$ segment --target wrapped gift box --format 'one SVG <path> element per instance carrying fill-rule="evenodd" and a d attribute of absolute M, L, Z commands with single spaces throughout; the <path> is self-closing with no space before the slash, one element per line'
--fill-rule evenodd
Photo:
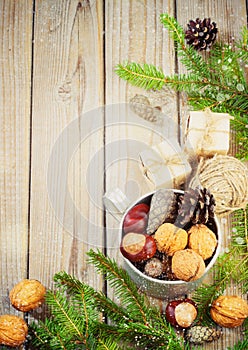
<path fill-rule="evenodd" d="M 186 156 L 183 152 L 179 144 L 174 140 L 169 139 L 159 144 L 154 146 L 149 149 L 143 151 L 139 154 L 142 171 L 145 176 L 151 184 L 153 188 L 157 189 L 160 188 L 177 188 L 183 183 L 184 183 L 187 177 L 191 172 L 191 167 L 188 161 Z"/>
<path fill-rule="evenodd" d="M 230 120 L 234 118 L 226 113 L 216 113 L 212 112 L 208 109 L 207 109 L 203 111 L 191 111 L 188 119 L 186 128 L 185 133 L 185 151 L 190 154 L 194 153 L 195 155 L 200 156 L 212 156 L 216 154 L 227 155 L 229 148 Z"/>

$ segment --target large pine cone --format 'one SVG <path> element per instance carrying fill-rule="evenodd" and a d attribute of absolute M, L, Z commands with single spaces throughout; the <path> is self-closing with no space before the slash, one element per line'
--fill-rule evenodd
<path fill-rule="evenodd" d="M 216 23 L 214 22 L 211 23 L 211 19 L 210 18 L 206 18 L 202 20 L 201 21 L 198 17 L 195 21 L 191 20 L 190 21 L 188 25 L 187 23 L 188 28 L 185 33 L 185 37 L 187 41 L 187 44 L 191 45 L 197 50 L 205 50 L 210 49 L 216 38 L 217 33 L 218 31 Z"/>
<path fill-rule="evenodd" d="M 150 208 L 147 228 L 146 232 L 150 235 L 154 233 L 158 228 L 161 225 L 165 222 L 172 222 L 176 214 L 176 198 L 173 190 L 167 189 L 158 189 L 154 194 L 152 198 Z"/>
<path fill-rule="evenodd" d="M 177 224 L 182 227 L 188 223 L 197 224 L 206 224 L 209 220 L 209 219 L 214 217 L 215 200 L 213 196 L 206 188 L 202 189 L 197 188 L 195 189 L 190 189 L 185 191 L 184 195 L 180 196 L 178 205 L 179 207 L 178 211 Z"/>

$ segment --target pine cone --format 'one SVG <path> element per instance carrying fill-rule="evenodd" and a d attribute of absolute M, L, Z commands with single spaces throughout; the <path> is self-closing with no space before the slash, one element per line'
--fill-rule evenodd
<path fill-rule="evenodd" d="M 187 330 L 185 338 L 188 341 L 191 343 L 198 344 L 202 344 L 205 342 L 210 342 L 216 340 L 221 336 L 221 332 L 216 330 L 215 329 L 204 326 L 194 326 Z"/>
<path fill-rule="evenodd" d="M 215 41 L 218 30 L 216 23 L 214 22 L 211 23 L 211 19 L 210 18 L 206 18 L 202 20 L 201 21 L 198 17 L 195 21 L 191 20 L 190 21 L 188 25 L 187 23 L 188 28 L 185 32 L 185 37 L 187 41 L 187 44 L 192 45 L 193 45 L 196 50 L 205 50 L 210 49 L 210 48 L 214 42 Z"/>
<path fill-rule="evenodd" d="M 147 228 L 146 232 L 149 234 L 153 234 L 157 229 L 157 228 L 165 222 L 169 222 L 173 220 L 176 210 L 176 199 L 175 195 L 173 191 L 168 189 L 158 189 L 154 194 L 152 198 L 150 208 Z"/>
<path fill-rule="evenodd" d="M 214 217 L 215 200 L 213 196 L 206 188 L 202 189 L 197 188 L 195 189 L 190 189 L 185 191 L 184 195 L 180 196 L 178 205 L 179 205 L 178 215 L 177 220 L 177 225 L 182 226 L 190 222 L 193 224 L 206 224 L 210 218 Z"/>
<path fill-rule="evenodd" d="M 153 122 L 157 122 L 161 114 L 161 110 L 157 107 L 152 107 L 149 100 L 146 96 L 137 94 L 131 99 L 130 100 L 130 109 L 140 117 L 148 121 Z"/>

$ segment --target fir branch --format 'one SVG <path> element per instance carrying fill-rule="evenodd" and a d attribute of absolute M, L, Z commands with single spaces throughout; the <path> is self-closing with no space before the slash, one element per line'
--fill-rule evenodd
<path fill-rule="evenodd" d="M 147 348 L 157 350 L 166 348 L 166 346 L 171 349 L 184 349 L 183 344 L 183 340 L 179 338 L 174 330 L 165 320 L 158 309 L 149 303 L 147 297 L 139 292 L 137 287 L 123 268 L 119 267 L 115 261 L 104 255 L 99 251 L 95 252 L 91 249 L 88 253 L 90 263 L 94 265 L 98 272 L 104 274 L 105 278 L 110 282 L 110 286 L 114 288 L 115 295 L 120 299 L 121 307 L 116 305 L 115 303 L 101 293 L 95 295 L 99 309 L 107 313 L 111 320 L 115 323 L 110 325 L 102 323 L 99 327 L 103 333 L 123 343 L 129 343 L 140 344 L 136 347 L 142 349 Z M 127 311 L 124 313 L 124 308 Z"/>
<path fill-rule="evenodd" d="M 131 320 L 130 316 L 126 309 L 120 305 L 118 305 L 104 294 L 101 292 L 97 292 L 99 293 L 95 293 L 94 298 L 95 306 L 100 312 L 104 313 L 105 317 L 109 318 L 110 319 L 115 323 L 128 322 Z"/>
<path fill-rule="evenodd" d="M 243 341 L 240 341 L 232 347 L 227 347 L 227 350 L 247 350 L 248 348 L 248 339 L 244 339 Z"/>
<path fill-rule="evenodd" d="M 132 349 L 147 349 L 151 350 L 168 349 L 183 350 L 187 349 L 187 344 L 184 344 L 183 338 L 179 337 L 171 326 L 161 319 L 159 322 L 152 323 L 146 325 L 139 322 L 128 322 L 120 324 L 111 325 L 107 324 L 101 324 L 101 332 L 107 335 L 111 339 L 117 339 L 120 343 L 128 345 L 132 344 Z"/>
<path fill-rule="evenodd" d="M 104 274 L 106 280 L 110 282 L 110 286 L 114 288 L 116 296 L 118 296 L 122 302 L 123 307 L 125 307 L 128 313 L 133 320 L 141 321 L 145 324 L 147 323 L 147 319 L 151 314 L 151 309 L 148 305 L 148 301 L 147 297 L 143 294 L 139 293 L 137 288 L 126 271 L 119 267 L 117 263 L 104 255 L 99 251 L 95 252 L 91 250 L 87 253 L 89 257 L 89 263 L 93 264 L 99 273 Z"/>
<path fill-rule="evenodd" d="M 114 344 L 112 341 L 108 340 L 105 342 L 101 340 L 100 339 L 98 346 L 97 345 L 97 350 L 119 350 L 120 348 L 118 344 L 114 342 Z"/>
<path fill-rule="evenodd" d="M 41 349 L 76 349 L 99 350 L 104 349 L 115 350 L 118 343 L 118 349 L 149 349 L 158 350 L 167 349 L 184 350 L 188 347 L 161 314 L 159 309 L 151 305 L 145 295 L 140 294 L 137 287 L 124 270 L 113 260 L 103 255 L 100 251 L 96 252 L 91 250 L 88 254 L 89 262 L 93 263 L 99 273 L 104 273 L 111 286 L 115 289 L 115 294 L 120 298 L 120 305 L 111 300 L 102 293 L 97 291 L 64 272 L 57 273 L 54 278 L 56 282 L 57 291 L 48 291 L 46 302 L 52 314 L 51 318 L 32 326 L 34 338 L 33 343 Z M 103 323 L 101 316 L 103 310 L 108 316 L 112 324 Z"/>
<path fill-rule="evenodd" d="M 146 64 L 142 65 L 137 63 L 132 62 L 130 63 L 122 64 L 118 64 L 115 71 L 119 77 L 127 81 L 133 85 L 147 90 L 152 89 L 160 90 L 165 83 L 165 77 L 162 71 L 155 67 L 156 66 Z"/>
<path fill-rule="evenodd" d="M 67 337 L 74 338 L 84 343 L 86 342 L 86 338 L 88 334 L 88 320 L 86 315 L 86 321 L 79 315 L 75 314 L 74 309 L 72 304 L 72 306 L 68 304 L 67 299 L 65 295 L 58 291 L 56 292 L 48 291 L 46 297 L 46 301 L 51 307 L 53 314 L 56 315 L 56 320 L 60 325 L 62 333 Z"/>
<path fill-rule="evenodd" d="M 193 47 L 185 45 L 185 36 L 184 31 L 181 25 L 177 22 L 175 18 L 165 13 L 160 16 L 161 23 L 169 30 L 173 39 L 176 44 L 176 51 L 182 62 L 189 72 L 194 72 L 203 79 L 210 80 L 210 73 L 202 56 L 199 55 Z"/>
<path fill-rule="evenodd" d="M 246 64 L 248 63 L 248 29 L 247 27 L 243 27 L 241 34 L 242 36 L 240 41 L 236 43 L 236 47 L 240 50 L 239 58 Z"/>

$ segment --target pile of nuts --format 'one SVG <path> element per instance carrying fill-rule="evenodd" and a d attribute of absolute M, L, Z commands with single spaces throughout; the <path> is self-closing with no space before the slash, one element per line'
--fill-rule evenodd
<path fill-rule="evenodd" d="M 12 289 L 9 294 L 10 301 L 12 305 L 16 310 L 26 312 L 33 310 L 40 306 L 44 301 L 46 290 L 44 286 L 37 280 L 31 279 L 25 279 L 16 284 Z M 19 346 L 25 342 L 28 331 L 28 327 L 25 321 L 21 317 L 13 315 L 6 314 L 1 316 L 0 317 L 0 344 L 5 345 L 11 347 L 15 347 Z"/>
<path fill-rule="evenodd" d="M 188 282 L 197 280 L 204 274 L 206 266 L 209 262 L 215 251 L 218 243 L 213 222 L 210 221 L 205 224 L 188 222 L 183 228 L 175 225 L 178 213 L 172 205 L 170 210 L 173 211 L 174 219 L 172 220 L 172 213 L 167 213 L 170 219 L 168 223 L 166 219 L 162 214 L 157 202 L 155 210 L 159 212 L 160 221 L 157 220 L 158 216 L 154 215 L 152 204 L 140 203 L 132 207 L 125 216 L 123 222 L 123 235 L 120 247 L 121 254 L 130 261 L 144 274 L 154 278 L 165 280 L 180 280 Z M 150 222 L 152 218 L 156 220 L 155 226 Z M 154 227 L 153 233 L 146 227 Z M 177 198 L 176 192 L 173 197 Z M 153 195 L 151 201 L 153 200 Z"/>

